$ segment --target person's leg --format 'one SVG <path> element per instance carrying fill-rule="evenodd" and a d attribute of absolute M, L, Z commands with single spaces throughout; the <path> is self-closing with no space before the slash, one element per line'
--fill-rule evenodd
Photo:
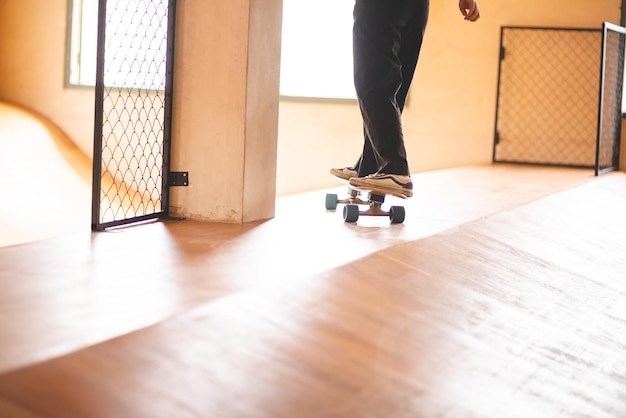
<path fill-rule="evenodd" d="M 413 0 L 412 18 L 408 20 L 404 29 L 401 33 L 401 46 L 398 55 L 400 61 L 401 81 L 401 85 L 395 97 L 400 114 L 402 114 L 410 86 L 414 75 L 420 52 L 429 13 L 429 0 Z M 364 128 L 364 147 L 360 158 L 354 166 L 355 169 L 358 173 L 358 177 L 364 177 L 379 171 L 378 165 L 371 141 L 367 133 L 367 129 Z"/>
<path fill-rule="evenodd" d="M 380 190 L 398 192 L 406 196 L 412 196 L 412 187 L 404 143 L 401 117 L 418 59 L 428 15 L 428 0 L 356 0 L 354 16 L 354 63 L 355 85 L 366 133 L 365 142 L 361 163 L 375 164 L 376 172 L 372 176 L 353 178 L 350 183 L 364 188 L 375 187 Z M 366 170 L 361 167 L 360 174 Z"/>
<path fill-rule="evenodd" d="M 358 177 L 362 177 L 378 172 L 378 167 L 376 157 L 370 140 L 366 128 L 363 129 L 364 143 L 362 153 L 357 166 L 358 173 Z"/>
<path fill-rule="evenodd" d="M 402 85 L 396 96 L 399 109 L 402 112 L 404 108 L 409 89 L 411 85 L 419 57 L 429 14 L 429 0 L 414 0 L 413 18 L 408 23 L 402 35 L 402 45 L 399 53 L 402 69 Z"/>
<path fill-rule="evenodd" d="M 401 110 L 398 105 L 396 95 L 402 86 L 402 64 L 399 56 L 403 30 L 410 16 L 406 16 L 410 2 L 416 0 L 356 0 L 354 11 L 353 43 L 354 63 L 354 83 L 366 133 L 364 151 L 371 145 L 371 154 L 375 159 L 377 171 L 393 174 L 409 175 L 401 123 Z M 362 162 L 366 162 L 368 157 L 364 152 Z"/>
<path fill-rule="evenodd" d="M 401 116 L 418 58 L 428 14 L 428 0 L 356 0 L 354 11 L 354 27 L 353 31 L 354 53 L 354 81 L 363 117 L 364 133 L 364 144 L 362 154 L 352 167 L 340 169 L 331 169 L 331 173 L 339 177 L 345 178 L 355 172 L 361 177 L 378 172 L 409 175 L 401 123 Z"/>

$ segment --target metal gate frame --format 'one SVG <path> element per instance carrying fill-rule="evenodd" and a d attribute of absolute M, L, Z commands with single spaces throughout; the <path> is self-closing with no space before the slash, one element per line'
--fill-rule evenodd
<path fill-rule="evenodd" d="M 500 140 L 499 124 L 501 108 L 501 99 L 502 93 L 501 89 L 502 83 L 503 61 L 505 57 L 505 47 L 504 43 L 506 30 L 527 30 L 531 31 L 535 30 L 553 32 L 563 31 L 572 32 L 583 32 L 601 34 L 601 29 L 587 28 L 544 27 L 532 26 L 502 26 L 500 36 L 500 54 L 498 72 L 497 90 L 495 120 L 493 149 L 492 158 L 492 163 L 504 163 L 536 165 L 543 166 L 556 166 L 565 167 L 594 169 L 594 154 L 589 154 L 589 163 L 549 162 L 526 161 L 522 158 L 518 159 L 499 159 L 497 155 L 497 151 Z M 596 139 L 592 135 L 589 139 L 589 145 L 593 144 Z M 595 112 L 589 115 L 589 119 L 595 119 Z M 601 45 L 598 43 L 598 55 L 599 57 Z M 595 125 L 590 131 L 595 132 L 596 128 Z M 593 89 L 592 85 L 588 85 Z"/>
<path fill-rule="evenodd" d="M 595 169 L 596 176 L 619 169 L 621 133 L 622 123 L 622 101 L 624 77 L 624 71 L 626 28 L 606 22 L 602 26 L 603 35 L 602 42 L 601 77 L 598 110 L 598 118 Z M 616 34 L 618 38 L 618 44 L 615 51 L 617 55 L 614 61 L 609 60 L 612 54 L 608 47 L 609 39 Z"/>
<path fill-rule="evenodd" d="M 103 135 L 105 84 L 105 70 L 107 31 L 107 6 L 110 0 L 99 0 L 98 25 L 97 59 L 95 98 L 95 112 L 92 205 L 92 231 L 100 231 L 113 227 L 153 219 L 169 217 L 169 185 L 172 183 L 170 169 L 172 121 L 172 110 L 174 63 L 174 48 L 176 9 L 176 0 L 168 0 L 167 21 L 164 101 L 163 108 L 162 134 L 163 136 L 161 153 L 162 157 L 161 166 L 155 164 L 161 175 L 159 196 L 152 212 L 148 209 L 141 211 L 135 211 L 129 215 L 124 212 L 123 217 L 110 220 L 103 220 L 101 207 L 103 192 Z M 124 186 L 127 191 L 131 189 Z"/>

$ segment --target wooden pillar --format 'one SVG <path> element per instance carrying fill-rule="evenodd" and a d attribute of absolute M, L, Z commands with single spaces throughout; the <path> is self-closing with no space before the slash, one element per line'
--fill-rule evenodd
<path fill-rule="evenodd" d="M 175 187 L 171 189 L 170 210 L 172 215 L 202 220 L 239 223 L 274 217 L 275 204 L 281 26 L 282 22 L 282 0 L 179 0 L 177 7 L 177 25 L 173 116 L 172 171 L 189 171 L 189 187 Z"/>

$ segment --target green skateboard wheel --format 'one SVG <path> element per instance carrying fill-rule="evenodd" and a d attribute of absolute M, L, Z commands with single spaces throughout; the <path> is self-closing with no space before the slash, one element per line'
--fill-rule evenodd
<path fill-rule="evenodd" d="M 402 206 L 392 206 L 390 209 L 389 216 L 391 223 L 402 223 L 405 219 L 405 208 Z"/>
<path fill-rule="evenodd" d="M 326 209 L 329 210 L 334 210 L 337 208 L 338 202 L 338 195 L 329 193 L 330 194 L 326 194 Z"/>
<path fill-rule="evenodd" d="M 353 223 L 357 221 L 359 217 L 359 207 L 356 205 L 345 205 L 343 211 L 343 217 L 345 222 Z"/>

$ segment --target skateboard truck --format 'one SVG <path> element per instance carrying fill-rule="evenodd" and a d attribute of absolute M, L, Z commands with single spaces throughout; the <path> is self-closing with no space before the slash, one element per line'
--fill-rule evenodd
<path fill-rule="evenodd" d="M 359 216 L 384 216 L 389 218 L 391 223 L 402 223 L 405 218 L 405 210 L 403 206 L 391 206 L 389 211 L 382 210 L 382 205 L 385 199 L 385 195 L 370 192 L 368 195 L 368 201 L 369 207 L 367 210 L 361 211 L 357 205 L 349 204 L 345 206 L 344 205 L 343 214 L 344 221 L 350 223 L 357 222 Z"/>
<path fill-rule="evenodd" d="M 339 199 L 337 194 L 329 193 L 326 196 L 326 210 L 335 210 L 339 204 L 345 204 L 343 211 L 343 217 L 345 222 L 353 223 L 358 221 L 359 216 L 384 216 L 389 217 L 391 223 L 402 223 L 405 219 L 405 208 L 402 206 L 391 206 L 389 211 L 382 210 L 382 206 L 385 200 L 386 195 L 390 194 L 400 198 L 407 198 L 404 195 L 377 189 L 371 189 L 355 188 L 350 185 L 348 180 L 335 176 L 341 181 L 348 184 L 348 197 L 344 199 Z M 368 192 L 367 200 L 361 199 L 360 194 Z M 358 205 L 368 205 L 368 209 L 361 211 Z"/>
<path fill-rule="evenodd" d="M 360 198 L 360 191 L 358 190 L 349 188 L 349 196 L 345 199 L 338 199 L 338 195 L 330 193 L 326 195 L 326 209 L 331 210 L 335 210 L 339 204 L 367 205 L 369 204 L 369 202 Z"/>
<path fill-rule="evenodd" d="M 356 189 L 351 188 L 349 198 L 339 200 L 336 194 L 326 194 L 326 208 L 330 210 L 336 209 L 338 203 L 345 204 L 343 211 L 343 218 L 345 222 L 353 223 L 358 221 L 359 216 L 381 216 L 388 217 L 391 223 L 400 223 L 404 222 L 405 216 L 405 208 L 402 206 L 391 206 L 389 211 L 382 210 L 382 206 L 385 200 L 385 194 L 369 192 L 367 200 L 364 200 L 359 197 L 360 191 Z M 368 209 L 361 211 L 358 205 L 369 205 Z"/>

